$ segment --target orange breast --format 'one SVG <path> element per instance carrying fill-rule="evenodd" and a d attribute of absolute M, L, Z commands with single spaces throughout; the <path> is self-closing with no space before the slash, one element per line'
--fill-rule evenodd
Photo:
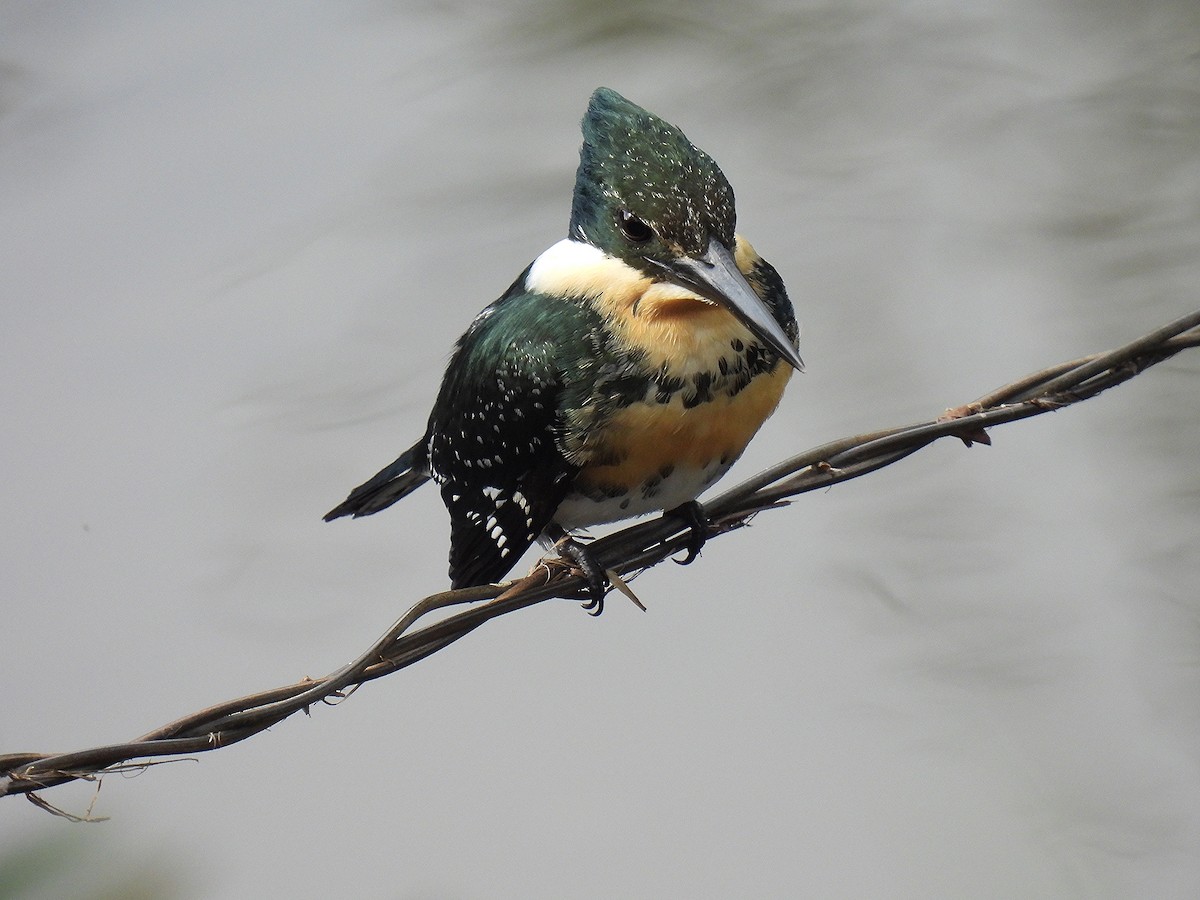
<path fill-rule="evenodd" d="M 632 490 L 672 469 L 707 469 L 719 464 L 722 470 L 739 457 L 750 440 L 778 404 L 791 373 L 791 368 L 780 363 L 772 373 L 759 376 L 733 397 L 719 395 L 688 410 L 678 394 L 669 403 L 639 402 L 617 411 L 606 424 L 594 459 L 612 461 L 585 465 L 576 482 L 584 491 L 611 492 Z"/>

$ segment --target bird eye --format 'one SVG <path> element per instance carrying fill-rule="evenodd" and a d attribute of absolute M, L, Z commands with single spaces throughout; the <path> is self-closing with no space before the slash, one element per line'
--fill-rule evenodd
<path fill-rule="evenodd" d="M 620 210 L 618 214 L 618 225 L 623 235 L 632 243 L 641 244 L 648 242 L 655 235 L 650 225 L 627 210 Z"/>

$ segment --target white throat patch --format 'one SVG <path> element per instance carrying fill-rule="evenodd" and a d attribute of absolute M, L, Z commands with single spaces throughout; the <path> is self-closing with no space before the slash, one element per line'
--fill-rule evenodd
<path fill-rule="evenodd" d="M 610 256 L 595 246 L 568 238 L 560 241 L 546 250 L 535 260 L 528 273 L 525 284 L 527 290 L 548 295 L 582 298 L 599 296 L 607 291 L 635 291 L 640 294 L 651 283 L 647 277 L 618 258 Z"/>

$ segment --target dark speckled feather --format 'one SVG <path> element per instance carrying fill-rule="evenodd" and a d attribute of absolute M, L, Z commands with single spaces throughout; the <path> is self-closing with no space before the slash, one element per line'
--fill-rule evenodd
<path fill-rule="evenodd" d="M 561 337 L 599 327 L 596 315 L 582 305 L 553 300 L 524 291 L 524 274 L 502 298 L 482 312 L 458 343 L 428 423 L 428 453 L 431 475 L 439 484 L 452 521 L 450 575 L 455 587 L 494 580 L 503 576 L 546 527 L 569 488 L 576 470 L 560 450 L 564 373 L 578 368 L 587 350 Z"/>

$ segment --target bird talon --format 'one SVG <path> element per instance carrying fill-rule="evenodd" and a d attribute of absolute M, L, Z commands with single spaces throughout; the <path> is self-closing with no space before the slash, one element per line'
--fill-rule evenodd
<path fill-rule="evenodd" d="M 683 560 L 673 559 L 676 564 L 688 566 L 699 557 L 701 551 L 707 540 L 708 521 L 700 502 L 692 500 L 670 510 L 666 514 L 683 519 L 690 529 L 689 542 L 686 547 L 687 555 Z"/>
<path fill-rule="evenodd" d="M 604 608 L 604 599 L 608 586 L 608 580 L 601 566 L 597 563 L 588 547 L 557 527 L 546 529 L 554 537 L 554 544 L 562 559 L 578 570 L 587 583 L 588 600 L 583 605 L 583 609 L 593 616 L 602 615 Z"/>

